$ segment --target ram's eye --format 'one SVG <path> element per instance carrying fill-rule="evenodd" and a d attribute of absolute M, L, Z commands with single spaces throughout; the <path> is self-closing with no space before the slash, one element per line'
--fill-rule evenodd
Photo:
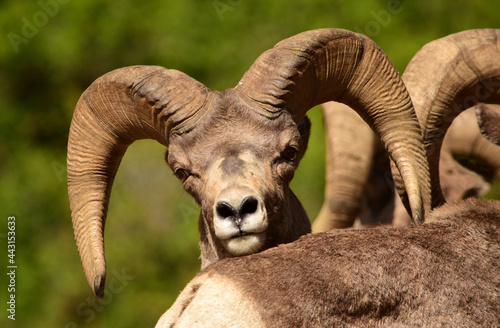
<path fill-rule="evenodd" d="M 287 160 L 288 161 L 294 161 L 297 155 L 298 151 L 295 147 L 288 147 L 288 148 L 284 150 L 282 154 L 283 158 Z"/>
<path fill-rule="evenodd" d="M 183 169 L 176 169 L 174 173 L 174 174 L 177 178 L 183 182 L 185 182 L 189 176 L 190 175 L 189 172 Z"/>

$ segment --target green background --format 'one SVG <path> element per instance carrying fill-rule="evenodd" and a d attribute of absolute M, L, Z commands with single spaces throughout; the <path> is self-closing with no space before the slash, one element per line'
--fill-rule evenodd
<path fill-rule="evenodd" d="M 66 186 L 66 147 L 68 131 L 74 107 L 81 93 L 98 77 L 115 68 L 139 64 L 159 65 L 183 71 L 212 89 L 219 90 L 234 86 L 256 58 L 279 41 L 304 30 L 327 27 L 344 28 L 368 35 L 386 52 L 400 72 L 419 48 L 431 40 L 470 28 L 500 28 L 500 2 L 480 0 L 431 1 L 355 0 L 265 1 L 261 0 L 171 1 L 49 0 L 33 1 L 3 0 L 0 4 L 0 163 L 1 266 L 7 271 L 7 217 L 16 216 L 16 322 L 7 319 L 7 275 L 3 273 L 0 280 L 0 327 L 151 327 L 171 304 L 180 291 L 200 268 L 197 224 L 198 210 L 193 200 L 184 191 L 163 160 L 165 149 L 154 141 L 139 141 L 130 147 L 119 170 L 112 194 L 106 229 L 106 252 L 108 263 L 108 282 L 114 279 L 114 292 L 100 302 L 95 299 L 85 279 L 74 242 Z M 310 112 L 313 123 L 313 133 L 308 152 L 291 185 L 312 219 L 317 215 L 323 199 L 324 175 L 324 139 L 321 112 L 316 108 Z M 125 274 L 121 281 L 115 277 L 116 272 Z"/>

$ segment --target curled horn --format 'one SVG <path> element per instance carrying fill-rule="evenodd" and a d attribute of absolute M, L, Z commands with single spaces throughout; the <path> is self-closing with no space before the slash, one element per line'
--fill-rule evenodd
<path fill-rule="evenodd" d="M 279 115 L 284 110 L 290 112 L 296 122 L 303 118 L 308 110 L 314 106 L 329 101 L 342 102 L 354 109 L 372 128 L 379 135 L 402 177 L 404 186 L 398 190 L 411 212 L 412 219 L 416 222 L 422 222 L 426 210 L 430 209 L 430 181 L 428 165 L 422 145 L 421 131 L 408 93 L 398 73 L 388 58 L 373 41 L 363 35 L 340 29 L 321 29 L 302 33 L 284 40 L 260 56 L 240 81 L 237 87 L 244 100 L 255 102 L 261 109 L 262 114 L 271 117 Z"/>
<path fill-rule="evenodd" d="M 324 199 L 323 205 L 317 217 L 314 221 L 312 227 L 312 232 L 327 231 L 332 229 L 352 227 L 356 217 L 361 210 L 363 195 L 369 182 L 376 154 L 382 146 L 378 141 L 372 129 L 361 120 L 358 114 L 349 107 L 343 104 L 335 102 L 322 103 L 323 117 L 327 137 L 326 158 L 326 179 Z"/>
<path fill-rule="evenodd" d="M 169 136 L 174 130 L 182 132 L 191 129 L 202 116 L 205 110 L 204 105 L 209 92 L 205 86 L 181 72 L 153 66 L 137 66 L 115 70 L 97 79 L 82 95 L 77 104 L 70 128 L 68 146 L 68 191 L 76 241 L 87 280 L 97 297 L 103 297 L 106 272 L 103 233 L 110 194 L 116 172 L 127 147 L 134 141 L 140 139 L 154 139 L 167 147 Z"/>
<path fill-rule="evenodd" d="M 450 35 L 426 44 L 413 58 L 408 65 L 403 75 L 403 79 L 409 91 L 421 125 L 425 148 L 429 161 L 431 175 L 432 203 L 433 207 L 440 205 L 445 201 L 441 190 L 439 176 L 439 159 L 442 142 L 448 128 L 455 117 L 468 108 L 482 102 L 491 103 L 499 103 L 500 97 L 500 30 L 488 29 L 479 30 L 470 30 Z"/>

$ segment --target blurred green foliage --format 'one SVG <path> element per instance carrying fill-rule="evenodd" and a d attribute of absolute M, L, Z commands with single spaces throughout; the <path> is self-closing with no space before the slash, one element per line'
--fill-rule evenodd
<path fill-rule="evenodd" d="M 0 205 L 3 225 L 0 239 L 5 246 L 8 216 L 16 216 L 16 321 L 9 320 L 4 309 L 8 297 L 6 274 L 0 281 L 2 309 L 0 327 L 151 327 L 199 269 L 199 258 L 197 222 L 198 210 L 193 200 L 184 192 L 163 161 L 164 149 L 153 141 L 137 142 L 131 146 L 124 159 L 114 186 L 106 229 L 106 250 L 109 270 L 108 281 L 115 279 L 114 292 L 97 302 L 86 282 L 74 242 L 67 196 L 65 164 L 67 135 L 74 107 L 79 96 L 93 80 L 112 69 L 137 64 L 153 64 L 181 70 L 213 89 L 223 89 L 234 86 L 258 55 L 282 39 L 305 30 L 324 27 L 345 28 L 368 35 L 385 51 L 401 72 L 415 52 L 428 41 L 470 28 L 499 28 L 500 2 L 480 0 L 432 1 L 362 0 L 319 0 L 275 2 L 259 0 L 171 1 L 50 0 L 32 1 L 3 0 L 0 4 L 0 24 L 2 31 L 0 51 Z M 315 217 L 322 203 L 324 182 L 324 140 L 321 111 L 312 110 L 313 132 L 308 152 L 291 186 L 304 204 L 311 218 Z M 7 248 L 2 245 L 1 264 L 7 264 Z"/>

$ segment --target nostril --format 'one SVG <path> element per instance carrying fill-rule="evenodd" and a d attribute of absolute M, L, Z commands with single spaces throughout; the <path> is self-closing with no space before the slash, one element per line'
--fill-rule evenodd
<path fill-rule="evenodd" d="M 226 218 L 230 217 L 235 216 L 237 215 L 237 211 L 229 204 L 225 202 L 219 202 L 216 208 L 216 211 L 219 216 L 225 219 Z"/>
<path fill-rule="evenodd" d="M 240 207 L 239 212 L 240 216 L 242 217 L 246 215 L 247 214 L 251 214 L 256 212 L 258 208 L 258 201 L 255 197 L 251 196 L 247 196 L 243 201 Z"/>

